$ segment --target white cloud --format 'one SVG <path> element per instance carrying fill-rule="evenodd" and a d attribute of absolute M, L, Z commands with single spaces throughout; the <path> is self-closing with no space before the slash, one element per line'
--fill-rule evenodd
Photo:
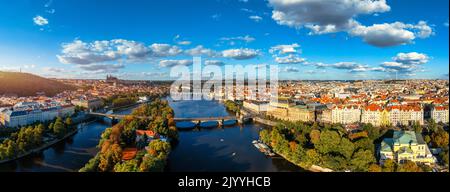
<path fill-rule="evenodd" d="M 162 67 L 171 67 L 179 65 L 186 66 L 194 64 L 192 60 L 162 60 L 159 62 L 159 66 Z"/>
<path fill-rule="evenodd" d="M 275 60 L 277 63 L 282 64 L 297 64 L 302 63 L 306 61 L 305 59 L 300 57 L 296 55 L 290 54 L 290 55 L 283 57 L 276 57 Z"/>
<path fill-rule="evenodd" d="M 424 21 L 420 21 L 417 25 L 407 24 L 400 22 L 379 24 L 375 24 L 371 26 L 364 26 L 357 23 L 354 28 L 349 31 L 350 34 L 354 36 L 358 36 L 362 37 L 365 42 L 372 45 L 380 47 L 384 47 L 400 45 L 409 44 L 413 42 L 416 37 L 422 38 L 426 38 L 433 34 L 432 29 Z M 409 30 L 413 30 L 417 33 L 415 33 Z"/>
<path fill-rule="evenodd" d="M 153 50 L 153 46 L 152 49 L 146 46 L 145 44 L 138 42 L 128 40 L 120 39 L 116 39 L 118 40 L 113 40 L 110 42 L 105 42 L 100 45 L 103 46 L 108 46 L 106 47 L 102 47 L 101 51 L 106 49 L 107 53 L 109 51 L 113 56 L 113 53 L 126 56 L 130 59 L 137 60 L 146 59 Z M 94 42 L 94 46 L 95 44 L 97 42 Z M 116 50 L 115 52 L 113 51 Z"/>
<path fill-rule="evenodd" d="M 62 51 L 62 55 L 57 55 L 58 60 L 62 63 L 67 64 L 75 64 L 84 65 L 103 62 L 112 61 L 119 59 L 119 54 L 114 51 L 109 49 L 109 42 L 102 41 L 100 42 L 98 41 L 91 44 L 85 43 L 80 40 L 76 40 L 71 43 L 64 44 L 62 45 L 63 49 Z M 101 46 L 106 46 L 104 47 L 98 48 Z"/>
<path fill-rule="evenodd" d="M 422 38 L 426 38 L 430 37 L 430 36 L 435 34 L 433 30 L 430 26 L 428 26 L 427 22 L 423 21 L 419 21 L 417 25 L 409 25 L 410 28 L 417 30 L 416 35 L 417 37 Z"/>
<path fill-rule="evenodd" d="M 286 67 L 281 71 L 291 73 L 295 73 L 300 71 L 298 68 L 294 67 Z"/>
<path fill-rule="evenodd" d="M 249 13 L 254 13 L 254 11 L 246 8 L 242 8 L 239 10 Z"/>
<path fill-rule="evenodd" d="M 384 62 L 380 65 L 385 69 L 386 72 L 397 72 L 403 74 L 414 74 L 417 72 L 422 72 L 424 71 L 421 65 L 428 63 L 429 59 L 430 58 L 426 55 L 421 53 L 413 52 L 409 52 L 411 53 L 400 53 L 396 55 L 398 56 L 393 57 L 393 61 Z"/>
<path fill-rule="evenodd" d="M 139 75 L 141 76 L 145 76 L 153 78 L 156 77 L 165 77 L 169 74 L 162 72 L 143 72 Z"/>
<path fill-rule="evenodd" d="M 360 15 L 376 14 L 390 11 L 390 6 L 386 4 L 386 0 L 269 0 L 269 3 L 273 8 L 272 18 L 279 24 L 297 28 L 305 27 L 311 30 L 310 35 L 332 33 L 343 31 L 348 33 L 353 36 L 362 37 L 365 42 L 371 45 L 382 47 L 401 45 L 412 43 L 415 38 L 427 38 L 434 34 L 433 29 L 424 21 L 419 21 L 416 25 L 399 22 L 379 24 L 375 24 L 371 26 L 364 26 L 355 19 Z"/>
<path fill-rule="evenodd" d="M 48 20 L 45 18 L 39 15 L 37 15 L 37 16 L 33 18 L 34 23 L 39 26 L 44 26 L 48 24 L 49 24 Z"/>
<path fill-rule="evenodd" d="M 263 18 L 262 17 L 255 15 L 251 15 L 253 16 L 249 16 L 249 19 L 254 20 L 252 21 L 259 22 L 263 20 Z"/>
<path fill-rule="evenodd" d="M 260 55 L 260 52 L 257 50 L 245 48 L 240 48 L 242 49 L 230 49 L 222 51 L 222 56 L 228 58 L 232 58 L 238 60 L 242 60 L 251 59 L 256 57 Z"/>
<path fill-rule="evenodd" d="M 43 68 L 43 70 L 47 72 L 60 73 L 65 72 L 65 69 L 63 68 L 47 67 Z"/>
<path fill-rule="evenodd" d="M 178 55 L 183 52 L 183 50 L 176 46 L 174 46 L 167 44 L 152 44 L 150 47 L 152 52 L 151 55 L 153 57 L 163 57 L 174 56 Z"/>
<path fill-rule="evenodd" d="M 244 35 L 246 36 L 229 37 L 223 37 L 219 39 L 222 41 L 242 41 L 246 43 L 248 43 L 252 42 L 256 40 L 255 38 L 248 35 Z"/>
<path fill-rule="evenodd" d="M 122 39 L 116 39 L 108 41 L 107 40 L 101 41 L 96 41 L 89 43 L 84 42 L 80 40 L 75 40 L 70 43 L 66 43 L 62 45 L 62 54 L 56 56 L 61 63 L 68 64 L 73 64 L 84 65 L 107 62 L 122 60 L 127 61 L 143 61 L 149 58 L 176 56 L 182 53 L 184 51 L 178 47 L 167 44 L 152 44 L 151 46 L 147 46 L 143 43 L 139 42 Z"/>
<path fill-rule="evenodd" d="M 191 41 L 179 41 L 181 42 L 177 42 L 177 44 L 182 45 L 190 45 L 191 43 Z"/>
<path fill-rule="evenodd" d="M 205 48 L 201 45 L 199 45 L 194 48 L 186 50 L 185 53 L 191 56 L 203 56 L 214 57 L 218 55 L 219 54 L 215 51 L 211 49 Z"/>
<path fill-rule="evenodd" d="M 226 64 L 222 61 L 218 60 L 206 60 L 205 63 L 205 65 L 218 65 L 219 66 L 224 65 Z"/>
<path fill-rule="evenodd" d="M 50 9 L 45 11 L 50 14 L 53 14 L 57 11 L 54 9 Z"/>
<path fill-rule="evenodd" d="M 319 69 L 328 68 L 332 68 L 340 70 L 345 70 L 350 73 L 369 72 L 369 71 L 380 72 L 385 71 L 385 69 L 381 67 L 371 67 L 367 65 L 360 64 L 355 62 L 340 62 L 331 64 L 317 63 L 313 63 L 312 65 L 317 67 Z"/>
<path fill-rule="evenodd" d="M 112 64 L 114 65 L 108 64 L 92 64 L 90 65 L 82 65 L 78 67 L 82 69 L 84 69 L 83 70 L 98 74 L 111 73 L 116 73 L 120 71 L 118 70 L 125 68 L 125 66 L 121 64 Z"/>
<path fill-rule="evenodd" d="M 348 29 L 351 22 L 352 22 L 353 18 L 361 14 L 369 14 L 385 12 L 390 10 L 390 7 L 387 5 L 385 0 L 269 0 L 269 4 L 273 7 L 272 18 L 281 25 L 286 25 L 292 27 L 299 28 L 305 26 L 315 26 L 316 29 L 322 29 L 315 32 L 323 32 L 323 28 L 329 31 L 340 31 Z"/>
<path fill-rule="evenodd" d="M 412 52 L 408 53 L 401 53 L 397 54 L 397 56 L 392 59 L 396 62 L 397 62 L 408 65 L 418 65 L 427 63 L 429 61 L 429 57 L 425 54 L 415 52 Z"/>
<path fill-rule="evenodd" d="M 277 45 L 270 48 L 269 52 L 272 54 L 289 54 L 301 52 L 300 51 L 296 49 L 300 47 L 300 45 L 296 43 L 288 45 Z"/>

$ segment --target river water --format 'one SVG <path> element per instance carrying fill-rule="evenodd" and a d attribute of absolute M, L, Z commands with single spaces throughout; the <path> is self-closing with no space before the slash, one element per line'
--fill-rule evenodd
<path fill-rule="evenodd" d="M 179 131 L 179 143 L 172 151 L 169 158 L 168 169 L 170 171 L 185 172 L 189 171 L 198 172 L 202 171 L 211 172 L 220 171 L 243 172 L 268 172 L 291 171 L 303 171 L 303 170 L 289 162 L 279 157 L 275 158 L 267 157 L 253 146 L 252 141 L 258 139 L 259 131 L 265 126 L 258 124 L 244 124 L 246 125 L 221 128 L 204 129 L 189 131 Z M 215 101 L 181 101 L 175 102 L 171 101 L 170 104 L 175 113 L 175 117 L 185 118 L 230 116 L 234 114 L 228 112 L 222 104 Z"/>
<path fill-rule="evenodd" d="M 247 124 L 242 126 L 237 125 L 231 127 L 206 129 L 186 131 L 180 131 L 179 136 L 179 144 L 173 148 L 168 161 L 167 171 L 179 172 L 192 171 L 224 171 L 239 172 L 243 171 L 260 172 L 297 171 L 303 171 L 302 169 L 281 158 L 271 158 L 267 157 L 253 146 L 251 142 L 258 137 L 259 130 L 265 126 L 258 124 Z M 55 172 L 78 171 L 90 159 L 97 153 L 96 146 L 99 140 L 101 133 L 110 125 L 96 121 L 87 124 L 73 136 L 67 140 L 45 150 L 39 154 L 27 157 L 14 162 L 0 165 L 0 171 L 33 172 Z M 228 116 L 233 114 L 227 112 L 223 105 L 215 101 L 180 101 L 176 102 L 170 101 L 170 105 L 174 110 L 176 117 L 209 117 Z M 127 114 L 131 113 L 132 109 L 120 112 L 120 114 Z"/>

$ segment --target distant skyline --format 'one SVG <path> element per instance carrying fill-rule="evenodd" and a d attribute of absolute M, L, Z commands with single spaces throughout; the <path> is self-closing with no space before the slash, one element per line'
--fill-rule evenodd
<path fill-rule="evenodd" d="M 0 0 L 0 71 L 22 71 L 53 78 L 104 79 L 109 73 L 122 79 L 139 80 L 169 80 L 170 67 L 177 65 L 192 66 L 192 56 L 201 56 L 204 65 L 222 65 L 279 64 L 279 80 L 341 80 L 374 79 L 417 79 L 448 79 L 449 63 L 449 1 L 445 0 L 261 0 L 176 0 L 154 1 L 131 0 L 127 1 L 113 0 L 20 0 L 12 1 Z"/>

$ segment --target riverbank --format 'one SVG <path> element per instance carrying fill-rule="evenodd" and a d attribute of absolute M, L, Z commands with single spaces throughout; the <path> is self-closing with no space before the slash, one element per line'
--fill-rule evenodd
<path fill-rule="evenodd" d="M 288 161 L 297 166 L 301 167 L 303 169 L 307 170 L 311 172 L 333 172 L 333 170 L 326 168 L 321 167 L 316 165 L 313 165 L 307 168 L 302 166 L 298 163 L 296 163 L 292 160 L 288 158 L 284 155 L 280 153 L 273 151 L 283 158 Z"/>
<path fill-rule="evenodd" d="M 83 128 L 84 127 L 79 127 L 80 124 L 93 123 L 91 122 L 97 121 L 92 118 L 84 114 L 73 118 L 72 117 L 73 125 L 76 128 L 68 133 L 60 139 L 53 140 L 42 145 L 34 149 L 32 149 L 11 159 L 8 159 L 0 160 L 0 164 L 6 164 L 26 157 L 33 154 L 39 153 L 63 141 L 76 134 L 79 130 Z M 143 103 L 135 103 L 135 104 L 122 107 L 115 112 L 118 112 L 126 111 L 133 108 Z M 18 128 L 17 131 L 19 130 Z"/>
<path fill-rule="evenodd" d="M 321 167 L 316 165 L 313 165 L 309 167 L 304 167 L 290 159 L 286 156 L 276 151 L 273 151 L 278 155 L 286 160 L 299 167 L 306 170 L 313 172 L 333 172 L 333 170 L 326 168 Z M 266 125 L 272 127 L 276 126 L 279 122 L 274 121 L 265 119 L 258 116 L 258 115 L 246 110 L 247 109 L 242 109 L 241 111 L 244 115 L 248 115 L 249 114 L 253 116 L 253 121 L 258 123 Z"/>
<path fill-rule="evenodd" d="M 78 130 L 78 128 L 77 128 L 72 131 L 68 133 L 63 137 L 61 139 L 57 139 L 44 144 L 41 146 L 34 149 L 29 150 L 29 151 L 15 157 L 15 158 L 2 160 L 1 159 L 0 164 L 8 163 L 12 161 L 18 160 L 22 158 L 26 157 L 32 154 L 38 153 L 60 142 L 65 140 L 76 133 Z"/>

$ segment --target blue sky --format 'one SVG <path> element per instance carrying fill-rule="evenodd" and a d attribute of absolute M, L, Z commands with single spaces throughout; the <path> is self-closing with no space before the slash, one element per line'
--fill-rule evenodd
<path fill-rule="evenodd" d="M 178 0 L 153 1 L 133 0 L 128 1 L 108 0 L 0 0 L 0 70 L 16 71 L 20 70 L 50 77 L 77 78 L 103 78 L 108 74 L 113 74 L 125 79 L 167 79 L 171 67 L 177 64 L 191 66 L 192 56 L 201 56 L 204 62 L 221 66 L 228 64 L 278 64 L 280 70 L 279 79 L 373 79 L 406 78 L 448 78 L 449 48 L 448 8 L 449 0 L 367 0 L 363 1 L 321 0 Z"/>

